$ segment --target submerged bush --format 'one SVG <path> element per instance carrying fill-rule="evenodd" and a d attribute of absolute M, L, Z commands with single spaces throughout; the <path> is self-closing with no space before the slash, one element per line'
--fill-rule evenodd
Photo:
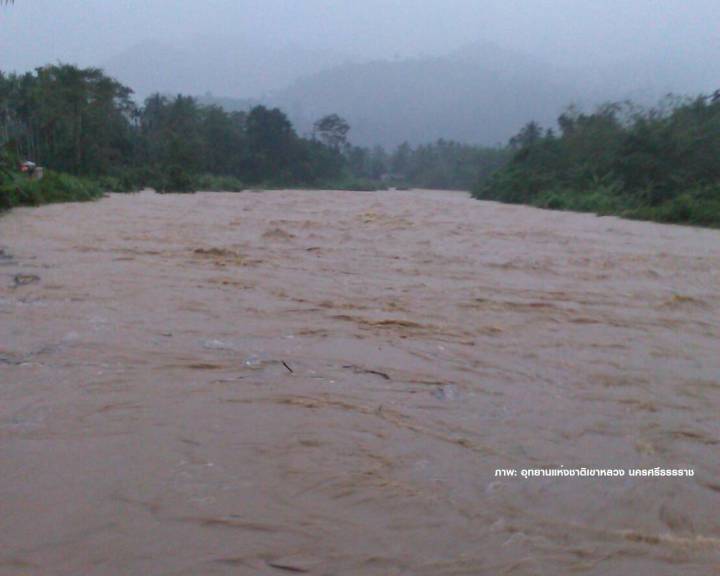
<path fill-rule="evenodd" d="M 168 193 L 194 193 L 197 188 L 197 183 L 195 177 L 180 166 L 172 166 L 165 170 L 158 170 L 152 171 L 147 175 L 146 185 L 161 194 Z"/>
<path fill-rule="evenodd" d="M 123 193 L 139 192 L 144 186 L 140 177 L 136 174 L 127 170 L 117 175 L 108 175 L 95 178 L 95 181 L 102 190 L 106 192 Z"/>
<path fill-rule="evenodd" d="M 218 176 L 209 174 L 198 177 L 196 180 L 196 186 L 198 190 L 218 192 L 240 192 L 246 189 L 244 183 L 237 178 L 232 176 Z"/>
<path fill-rule="evenodd" d="M 332 181 L 323 183 L 321 188 L 336 190 L 351 191 L 372 191 L 387 190 L 388 188 L 384 182 L 372 179 L 349 177 L 341 180 Z"/>

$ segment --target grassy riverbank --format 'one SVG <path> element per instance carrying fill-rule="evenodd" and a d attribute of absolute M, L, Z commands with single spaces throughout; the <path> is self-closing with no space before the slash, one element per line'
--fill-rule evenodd
<path fill-rule="evenodd" d="M 95 181 L 50 171 L 46 173 L 42 180 L 31 180 L 24 176 L 5 176 L 0 183 L 0 211 L 6 210 L 19 206 L 36 206 L 51 203 L 88 201 L 103 197 L 103 188 Z"/>

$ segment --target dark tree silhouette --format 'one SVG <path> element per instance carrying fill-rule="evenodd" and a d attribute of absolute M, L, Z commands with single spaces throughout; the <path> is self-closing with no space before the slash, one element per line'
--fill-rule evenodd
<path fill-rule="evenodd" d="M 342 118 L 336 114 L 331 114 L 317 121 L 314 125 L 314 135 L 318 136 L 321 142 L 333 149 L 337 151 L 344 149 L 347 145 L 347 136 L 350 130 L 349 124 Z"/>

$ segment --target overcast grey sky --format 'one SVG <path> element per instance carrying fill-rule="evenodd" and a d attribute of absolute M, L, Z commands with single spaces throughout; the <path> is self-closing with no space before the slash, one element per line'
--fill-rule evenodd
<path fill-rule="evenodd" d="M 390 58 L 446 52 L 471 42 L 490 41 L 501 46 L 527 52 L 562 65 L 611 62 L 623 58 L 720 59 L 720 4 L 718 0 L 364 0 L 115 0 L 16 0 L 15 5 L 0 9 L 0 70 L 21 70 L 56 61 L 96 65 L 132 46 L 149 39 L 181 43 L 209 35 L 231 36 L 258 43 L 326 48 L 358 58 Z"/>

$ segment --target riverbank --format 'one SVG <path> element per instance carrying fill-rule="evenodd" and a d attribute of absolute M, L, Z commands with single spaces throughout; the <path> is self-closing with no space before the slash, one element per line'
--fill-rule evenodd
<path fill-rule="evenodd" d="M 104 191 L 98 182 L 65 174 L 48 171 L 41 180 L 32 180 L 22 174 L 15 177 L 0 178 L 0 212 L 22 206 L 38 206 L 46 204 L 90 201 L 102 197 Z"/>

